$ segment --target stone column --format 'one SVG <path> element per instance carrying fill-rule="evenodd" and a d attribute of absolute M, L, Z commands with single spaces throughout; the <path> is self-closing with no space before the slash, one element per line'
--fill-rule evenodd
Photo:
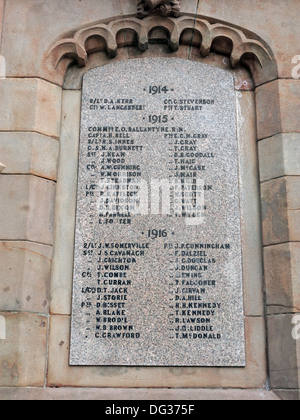
<path fill-rule="evenodd" d="M 1 347 L 0 366 L 0 386 L 44 386 L 47 356 L 47 338 L 49 311 L 49 294 L 52 251 L 57 157 L 58 158 L 61 103 L 61 88 L 53 84 L 38 78 L 15 78 L 0 78 L 0 97 L 4 98 L 0 103 L 0 152 L 2 167 L 0 178 L 0 256 L 1 278 L 0 307 L 0 343 Z"/>
<path fill-rule="evenodd" d="M 262 205 L 266 298 L 266 307 L 268 323 L 268 336 L 270 379 L 272 389 L 277 390 L 282 398 L 299 399 L 300 377 L 300 340 L 292 333 L 300 311 L 300 287 L 299 283 L 300 273 L 300 182 L 300 121 L 296 111 L 300 105 L 300 81 L 280 79 L 256 88 L 257 111 Z"/>

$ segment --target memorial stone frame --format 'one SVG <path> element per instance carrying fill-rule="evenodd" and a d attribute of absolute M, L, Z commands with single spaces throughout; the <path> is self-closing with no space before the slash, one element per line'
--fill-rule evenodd
<path fill-rule="evenodd" d="M 256 140 L 254 83 L 264 83 L 264 73 L 275 78 L 276 67 L 272 59 L 272 53 L 266 45 L 257 39 L 249 39 L 242 31 L 216 23 L 212 24 L 204 19 L 185 16 L 174 18 L 149 16 L 142 20 L 132 17 L 96 24 L 76 31 L 71 39 L 62 39 L 52 46 L 49 56 L 53 67 L 67 66 L 63 95 L 63 121 L 61 137 L 60 165 L 58 179 L 58 206 L 56 214 L 56 238 L 52 284 L 52 307 L 54 313 L 60 313 L 61 303 L 68 308 L 65 328 L 68 338 L 59 340 L 66 343 L 63 360 L 64 366 L 51 363 L 51 357 L 55 357 L 55 345 L 50 348 L 50 384 L 54 386 L 56 375 L 63 375 L 68 385 L 78 386 L 76 370 L 84 368 L 88 373 L 80 379 L 80 386 L 118 386 L 120 379 L 130 387 L 196 387 L 257 387 L 265 384 L 266 374 L 265 347 L 266 343 L 263 309 L 263 272 L 261 253 L 260 212 Z M 126 89 L 122 91 L 123 81 L 129 72 L 140 72 L 139 81 L 150 71 L 150 79 L 139 84 L 140 94 L 131 104 L 146 103 L 145 97 L 140 103 L 143 90 L 149 89 L 151 78 L 156 86 L 169 86 L 168 77 L 153 77 L 156 69 L 160 75 L 170 67 L 181 72 L 182 87 L 191 90 L 188 80 L 191 69 L 186 67 L 185 62 L 194 63 L 195 71 L 199 66 L 199 73 L 213 74 L 213 67 L 218 68 L 216 77 L 225 81 L 232 80 L 234 123 L 229 142 L 235 142 L 235 129 L 238 137 L 238 171 L 231 181 L 240 183 L 236 204 L 240 202 L 241 218 L 233 218 L 233 223 L 241 228 L 242 252 L 243 267 L 238 276 L 243 278 L 243 297 L 230 292 L 226 302 L 231 312 L 237 311 L 238 320 L 231 329 L 240 336 L 229 339 L 229 348 L 217 351 L 219 343 L 203 352 L 202 357 L 197 354 L 198 340 L 190 340 L 182 350 L 186 357 L 178 355 L 167 334 L 152 336 L 143 343 L 143 338 L 132 340 L 113 340 L 105 344 L 94 338 L 95 334 L 108 336 L 100 328 L 106 328 L 103 307 L 98 312 L 98 325 L 94 325 L 97 298 L 87 298 L 82 290 L 95 283 L 97 272 L 86 259 L 92 243 L 98 249 L 101 234 L 110 243 L 114 241 L 114 229 L 123 229 L 114 224 L 112 228 L 104 227 L 94 235 L 84 231 L 83 225 L 89 224 L 90 217 L 98 218 L 99 211 L 92 210 L 94 201 L 86 191 L 91 185 L 90 173 L 83 175 L 98 159 L 85 159 L 87 149 L 96 150 L 92 147 L 86 148 L 89 126 L 118 125 L 117 112 L 114 119 L 109 112 L 105 117 L 90 110 L 105 108 L 101 99 L 131 98 L 133 93 L 127 94 L 130 77 L 125 81 Z M 145 318 L 144 323 L 150 329 L 146 321 L 150 316 L 150 307 L 142 309 L 139 295 L 135 303 Z M 241 302 L 244 298 L 245 309 L 246 363 L 244 351 L 243 311 Z M 75 229 L 76 191 L 83 188 L 77 207 L 78 225 Z M 89 75 L 86 96 L 83 100 L 82 86 L 84 78 Z M 73 273 L 75 230 L 79 235 Z M 99 298 L 103 299 L 103 282 L 99 281 L 97 287 Z M 140 232 L 156 226 L 147 224 L 135 226 Z M 83 271 L 88 275 L 91 270 L 92 284 L 81 278 Z M 226 361 L 220 355 L 229 353 L 235 346 L 234 355 Z M 145 289 L 139 292 L 137 281 L 130 294 L 146 293 Z M 70 54 L 74 55 L 77 63 L 68 68 Z M 74 320 L 72 334 L 74 338 L 70 339 L 70 313 Z M 81 171 L 77 185 L 78 172 L 77 159 L 79 153 Z M 230 307 L 230 297 L 239 301 L 239 305 Z M 125 230 L 123 242 L 129 242 L 129 231 Z M 138 328 L 132 327 L 133 335 L 141 335 Z M 230 106 L 230 101 L 222 108 L 223 115 Z M 154 151 L 148 157 L 149 161 L 156 159 Z M 55 316 L 50 330 L 55 334 Z M 201 116 L 197 113 L 196 124 L 200 125 Z M 80 151 L 80 128 L 82 132 L 82 151 Z M 234 159 L 229 164 L 234 174 Z M 209 77 L 201 83 L 203 96 L 203 85 L 209 81 Z M 174 91 L 180 88 L 170 81 Z M 253 70 L 253 79 L 246 68 Z M 158 341 L 150 354 L 154 340 Z M 137 358 L 140 348 L 146 347 Z M 74 302 L 71 310 L 72 289 Z M 216 96 L 210 92 L 209 100 Z M 177 96 L 184 97 L 183 90 Z M 162 300 L 156 306 L 164 306 Z M 84 245 L 87 249 L 83 259 Z M 120 87 L 113 91 L 114 84 Z M 174 221 L 173 228 L 180 222 Z M 116 312 L 107 310 L 108 315 Z M 233 201 L 231 211 L 235 212 Z M 148 108 L 142 115 L 147 116 Z M 95 117 L 89 118 L 91 111 Z M 104 70 L 95 73 L 100 67 Z M 194 242 L 202 240 L 196 237 Z M 212 258 L 216 254 L 207 254 Z M 230 312 L 225 315 L 230 319 Z M 144 73 L 140 68 L 146 67 Z"/>
<path fill-rule="evenodd" d="M 6 339 L 7 357 L 0 386 L 38 387 L 105 388 L 188 388 L 207 389 L 212 393 L 218 389 L 245 390 L 275 391 L 282 398 L 299 398 L 299 342 L 292 337 L 292 317 L 299 312 L 299 287 L 297 283 L 297 264 L 299 252 L 299 203 L 293 194 L 299 185 L 297 169 L 288 171 L 284 161 L 288 145 L 292 143 L 300 127 L 288 114 L 291 106 L 286 91 L 297 92 L 296 81 L 286 81 L 279 77 L 276 56 L 266 41 L 250 30 L 191 11 L 182 10 L 179 16 L 137 16 L 136 2 L 124 2 L 130 4 L 126 13 L 116 16 L 113 8 L 105 19 L 76 27 L 65 33 L 59 33 L 44 53 L 42 61 L 42 76 L 36 83 L 37 96 L 34 129 L 20 125 L 15 131 L 34 131 L 36 137 L 32 141 L 33 148 L 37 146 L 38 136 L 59 139 L 59 150 L 46 146 L 47 156 L 58 164 L 56 177 L 49 163 L 49 173 L 42 181 L 45 195 L 49 198 L 44 201 L 32 196 L 39 204 L 37 216 L 46 220 L 43 234 L 33 229 L 34 213 L 27 224 L 24 236 L 30 241 L 30 251 L 36 257 L 41 254 L 41 244 L 46 245 L 43 254 L 44 269 L 51 272 L 50 290 L 46 290 L 49 284 L 40 286 L 45 289 L 44 308 L 29 299 L 16 310 L 25 312 L 24 318 L 17 319 L 14 306 L 1 306 L 0 316 L 4 326 L 0 332 Z M 71 338 L 72 296 L 74 292 L 74 249 L 76 242 L 76 209 L 78 214 L 78 184 L 81 129 L 84 125 L 84 89 L 95 74 L 109 74 L 109 69 L 114 69 L 109 82 L 122 85 L 122 69 L 134 69 L 134 63 L 154 66 L 166 62 L 166 67 L 173 61 L 176 66 L 198 68 L 208 73 L 223 75 L 225 80 L 232 80 L 233 87 L 237 150 L 239 214 L 243 299 L 238 306 L 240 312 L 242 306 L 245 343 L 245 358 L 229 362 L 185 363 L 182 356 L 178 363 L 139 361 L 117 363 L 85 361 L 81 363 L 71 357 Z M 22 344 L 30 340 L 24 331 L 38 331 L 33 360 L 39 360 L 36 372 L 32 369 L 33 361 L 28 362 L 26 354 L 21 351 L 15 364 L 9 350 L 11 326 L 21 332 Z M 46 101 L 52 114 L 48 119 L 39 113 L 38 106 Z M 20 289 L 24 297 L 32 286 L 27 284 Z M 182 83 L 188 85 L 189 73 L 182 75 Z M 55 200 L 51 180 L 57 179 Z M 48 224 L 54 223 L 53 243 L 50 229 Z M 14 365 L 18 371 L 11 379 L 11 369 Z M 30 187 L 39 181 L 33 175 Z M 21 252 L 21 246 L 17 244 L 14 252 Z M 5 253 L 10 244 L 2 243 Z M 299 106 L 299 98 L 295 92 L 295 100 Z M 19 188 L 27 188 L 27 184 L 20 184 Z M 5 179 L 10 179 L 4 168 Z M 79 358 L 83 351 L 73 355 Z"/>

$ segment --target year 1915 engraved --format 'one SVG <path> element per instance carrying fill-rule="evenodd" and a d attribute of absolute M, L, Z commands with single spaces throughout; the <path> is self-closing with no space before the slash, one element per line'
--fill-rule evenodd
<path fill-rule="evenodd" d="M 149 115 L 149 123 L 155 124 L 162 123 L 168 123 L 169 119 L 167 115 Z"/>

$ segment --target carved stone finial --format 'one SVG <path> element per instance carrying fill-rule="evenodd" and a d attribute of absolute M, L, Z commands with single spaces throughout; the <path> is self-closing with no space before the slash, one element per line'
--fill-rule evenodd
<path fill-rule="evenodd" d="M 172 17 L 178 17 L 180 13 L 181 4 L 181 0 L 138 0 L 138 17 L 143 18 L 150 15 L 158 15 L 166 17 L 174 16 Z"/>

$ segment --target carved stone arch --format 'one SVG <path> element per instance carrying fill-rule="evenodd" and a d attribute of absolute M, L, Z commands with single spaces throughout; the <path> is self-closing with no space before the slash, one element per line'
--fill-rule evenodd
<path fill-rule="evenodd" d="M 236 68 L 240 66 L 248 68 L 251 72 L 256 86 L 277 78 L 278 74 L 276 62 L 270 48 L 262 39 L 239 28 L 233 27 L 223 23 L 212 23 L 201 17 L 182 16 L 178 18 L 149 16 L 142 20 L 132 17 L 126 17 L 121 19 L 113 20 L 109 23 L 101 21 L 77 30 L 67 37 L 62 36 L 50 48 L 46 56 L 46 63 L 50 72 L 59 71 L 65 74 L 69 67 L 75 64 L 80 67 L 87 67 L 92 54 L 105 51 L 109 58 L 115 58 L 118 54 L 118 49 L 125 45 L 119 41 L 118 33 L 132 32 L 134 36 L 128 38 L 126 46 L 134 46 L 142 52 L 146 51 L 154 40 L 150 37 L 154 29 L 159 28 L 166 34 L 167 42 L 171 51 L 177 51 L 182 43 L 182 34 L 189 31 L 192 35 L 190 41 L 191 47 L 197 47 L 196 39 L 201 40 L 199 54 L 204 58 L 213 53 L 229 56 L 231 67 Z M 88 40 L 99 38 L 104 42 L 94 44 L 90 49 Z"/>

